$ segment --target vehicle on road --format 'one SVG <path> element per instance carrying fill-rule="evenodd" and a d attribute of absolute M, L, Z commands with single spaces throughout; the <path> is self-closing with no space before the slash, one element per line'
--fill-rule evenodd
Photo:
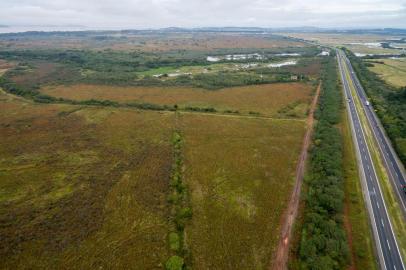
<path fill-rule="evenodd" d="M 366 106 L 369 106 L 371 104 L 369 103 L 371 102 L 367 101 L 365 102 Z"/>

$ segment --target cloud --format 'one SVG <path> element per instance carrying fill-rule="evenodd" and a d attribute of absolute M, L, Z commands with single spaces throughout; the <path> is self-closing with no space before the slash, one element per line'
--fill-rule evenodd
<path fill-rule="evenodd" d="M 0 5 L 0 24 L 13 25 L 54 25 L 58 26 L 71 25 L 82 25 L 92 28 L 153 28 L 173 26 L 188 27 L 211 26 L 254 26 L 273 27 L 296 26 L 343 27 L 406 27 L 406 0 L 342 0 L 338 1 L 324 0 L 309 0 L 303 1 L 293 0 L 151 0 L 31 0 L 1 0 Z"/>

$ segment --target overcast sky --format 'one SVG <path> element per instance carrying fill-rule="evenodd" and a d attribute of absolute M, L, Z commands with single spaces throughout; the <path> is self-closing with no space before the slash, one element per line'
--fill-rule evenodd
<path fill-rule="evenodd" d="M 0 25 L 26 26 L 31 25 L 42 26 L 51 25 L 56 26 L 79 25 L 91 28 L 106 29 L 115 29 L 156 28 L 173 26 L 186 27 L 217 26 L 251 26 L 274 27 L 307 26 L 330 27 L 399 27 L 406 28 L 406 0 L 265 0 L 0 0 Z"/>

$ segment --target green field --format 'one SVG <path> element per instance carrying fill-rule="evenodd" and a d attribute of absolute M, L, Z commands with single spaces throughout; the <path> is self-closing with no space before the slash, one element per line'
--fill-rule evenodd
<path fill-rule="evenodd" d="M 386 81 L 388 83 L 396 87 L 402 87 L 406 86 L 406 58 L 401 58 L 397 59 L 383 59 L 371 60 L 367 62 L 370 63 L 374 66 L 368 68 L 373 72 L 379 75 L 379 77 Z"/>

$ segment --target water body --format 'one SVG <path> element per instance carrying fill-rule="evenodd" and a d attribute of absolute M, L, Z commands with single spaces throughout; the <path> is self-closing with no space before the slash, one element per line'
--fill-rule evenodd
<path fill-rule="evenodd" d="M 281 63 L 276 63 L 268 64 L 268 67 L 274 68 L 275 67 L 279 67 L 292 65 L 296 65 L 297 63 L 297 61 L 295 60 L 288 60 L 290 61 L 279 62 Z"/>
<path fill-rule="evenodd" d="M 223 60 L 231 61 L 238 60 L 255 59 L 259 60 L 264 59 L 264 56 L 260 54 L 256 53 L 252 53 L 254 54 L 232 54 L 220 56 L 207 56 L 206 60 L 210 62 L 217 62 Z"/>
<path fill-rule="evenodd" d="M 30 31 L 55 32 L 56 31 L 79 31 L 92 30 L 85 27 L 79 26 L 3 26 L 1 27 L 0 28 L 0 33 L 18 33 Z M 93 29 L 96 30 L 98 29 Z"/>

